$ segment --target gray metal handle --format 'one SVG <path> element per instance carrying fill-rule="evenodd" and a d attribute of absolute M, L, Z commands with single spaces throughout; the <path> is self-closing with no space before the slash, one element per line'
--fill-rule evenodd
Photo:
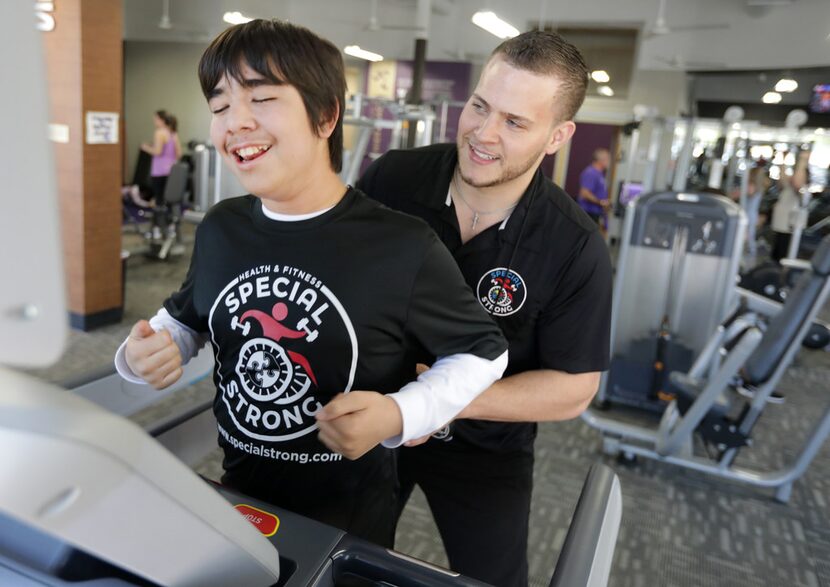
<path fill-rule="evenodd" d="M 573 518 L 550 583 L 550 587 L 598 587 L 607 585 L 622 513 L 622 498 L 619 481 L 613 470 L 602 464 L 595 464 L 590 469 L 574 513 Z"/>

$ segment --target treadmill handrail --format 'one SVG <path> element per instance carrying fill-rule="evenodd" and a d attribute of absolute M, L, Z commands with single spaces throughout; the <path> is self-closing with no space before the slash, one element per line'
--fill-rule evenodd
<path fill-rule="evenodd" d="M 156 438 L 169 431 L 190 420 L 211 409 L 213 405 L 213 397 L 210 397 L 168 417 L 156 422 L 151 423 L 150 425 L 145 427 L 145 431 L 151 436 Z"/>
<path fill-rule="evenodd" d="M 71 376 L 55 383 L 59 387 L 69 390 L 73 390 L 80 387 L 97 381 L 116 374 L 117 372 L 113 363 L 110 361 L 104 365 L 100 366 L 93 370 Z"/>
<path fill-rule="evenodd" d="M 550 583 L 550 587 L 597 587 L 607 585 L 622 513 L 622 498 L 619 480 L 613 470 L 605 465 L 597 463 L 593 465 L 589 471 L 579 499 L 564 543 Z"/>

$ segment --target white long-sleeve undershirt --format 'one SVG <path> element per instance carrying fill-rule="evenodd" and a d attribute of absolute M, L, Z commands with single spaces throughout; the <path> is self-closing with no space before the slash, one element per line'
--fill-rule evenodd
<path fill-rule="evenodd" d="M 391 449 L 406 442 L 432 433 L 454 419 L 460 411 L 493 383 L 500 378 L 507 366 L 509 352 L 505 352 L 495 359 L 490 360 L 467 353 L 462 353 L 441 357 L 414 381 L 388 396 L 395 401 L 401 411 L 403 426 L 401 435 L 385 440 L 382 444 Z M 162 308 L 149 321 L 154 331 L 167 330 L 180 351 L 183 365 L 193 358 L 208 340 L 208 335 L 194 331 L 171 316 L 166 309 Z M 127 365 L 125 354 L 127 339 L 115 353 L 115 368 L 124 379 L 136 383 L 145 383 Z"/>

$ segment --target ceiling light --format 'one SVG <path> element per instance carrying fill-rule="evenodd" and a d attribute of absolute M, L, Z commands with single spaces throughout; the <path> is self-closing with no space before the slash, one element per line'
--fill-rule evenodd
<path fill-rule="evenodd" d="M 600 83 L 607 83 L 610 81 L 610 77 L 605 70 L 596 70 L 591 73 L 591 77 L 595 82 Z"/>
<path fill-rule="evenodd" d="M 354 45 L 344 47 L 344 52 L 348 55 L 370 61 L 382 61 L 383 57 L 382 55 L 361 49 L 358 45 Z"/>
<path fill-rule="evenodd" d="M 609 97 L 613 97 L 614 93 L 613 89 L 609 86 L 605 85 L 598 87 L 598 93 L 604 96 Z"/>
<path fill-rule="evenodd" d="M 796 80 L 785 78 L 781 78 L 775 86 L 775 92 L 793 92 L 798 88 L 798 84 Z"/>
<path fill-rule="evenodd" d="M 224 23 L 225 22 L 233 25 L 242 24 L 252 21 L 254 19 L 244 15 L 238 11 L 234 11 L 232 12 L 225 12 L 223 16 Z"/>
<path fill-rule="evenodd" d="M 472 17 L 472 22 L 476 25 L 490 33 L 500 38 L 505 39 L 518 36 L 520 32 L 516 28 L 500 18 L 494 12 L 488 11 L 481 11 L 475 13 Z"/>
<path fill-rule="evenodd" d="M 814 131 L 816 135 L 824 135 L 825 133 L 825 129 L 823 128 L 816 128 L 815 131 Z"/>
<path fill-rule="evenodd" d="M 768 104 L 776 104 L 781 102 L 782 98 L 781 94 L 777 92 L 771 92 L 773 91 L 764 93 L 762 98 L 762 102 Z"/>

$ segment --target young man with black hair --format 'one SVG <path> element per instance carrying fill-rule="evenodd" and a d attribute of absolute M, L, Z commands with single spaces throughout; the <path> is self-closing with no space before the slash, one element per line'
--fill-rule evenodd
<path fill-rule="evenodd" d="M 339 49 L 306 29 L 278 21 L 257 20 L 227 29 L 212 42 L 199 63 L 199 79 L 212 114 L 211 141 L 251 195 L 222 201 L 210 210 L 198 228 L 189 272 L 180 290 L 169 297 L 155 318 L 137 323 L 115 357 L 122 376 L 164 388 L 179 379 L 182 365 L 209 339 L 216 358 L 214 411 L 225 458 L 223 483 L 255 497 L 336 526 L 383 545 L 392 545 L 397 501 L 394 455 L 390 448 L 431 431 L 452 417 L 500 376 L 507 362 L 505 339 L 476 302 L 448 252 L 424 222 L 384 208 L 340 181 L 345 80 Z M 431 371 L 412 382 L 416 361 L 427 354 L 441 357 Z"/>
<path fill-rule="evenodd" d="M 527 545 L 536 422 L 572 419 L 587 407 L 597 389 L 601 372 L 608 367 L 611 287 L 610 259 L 597 227 L 572 198 L 542 175 L 539 166 L 545 154 L 553 154 L 569 141 L 575 130 L 573 119 L 584 98 L 589 72 L 578 50 L 554 33 L 530 32 L 504 42 L 492 54 L 473 93 L 461 113 L 456 145 L 436 145 L 412 151 L 392 151 L 379 158 L 365 173 L 357 187 L 388 206 L 426 219 L 449 249 L 482 306 L 502 330 L 510 345 L 510 361 L 504 378 L 480 395 L 450 424 L 420 446 L 399 450 L 399 473 L 404 501 L 416 483 L 424 490 L 454 570 L 498 586 L 528 585 Z"/>

